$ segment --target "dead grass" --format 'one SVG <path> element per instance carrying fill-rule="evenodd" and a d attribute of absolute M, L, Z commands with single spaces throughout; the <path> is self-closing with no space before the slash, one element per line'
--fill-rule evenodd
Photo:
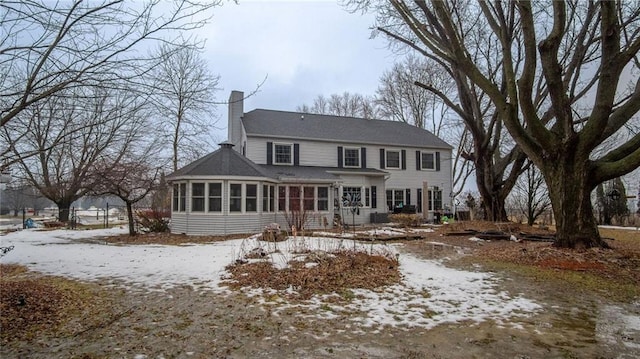
<path fill-rule="evenodd" d="M 147 233 L 145 234 L 139 234 L 135 236 L 131 236 L 127 234 L 123 234 L 116 236 L 107 236 L 99 238 L 111 244 L 121 244 L 125 245 L 148 244 L 177 245 L 192 243 L 207 243 L 223 241 L 234 239 L 246 238 L 254 234 L 236 234 L 220 236 L 197 236 L 167 233 Z"/>
<path fill-rule="evenodd" d="M 461 260 L 465 262 L 479 262 L 493 269 L 503 269 L 520 273 L 533 278 L 546 278 L 544 280 L 568 283 L 580 290 L 599 293 L 610 298 L 625 300 L 640 296 L 640 235 L 636 231 L 603 229 L 600 235 L 614 240 L 606 240 L 612 249 L 592 248 L 583 250 L 558 248 L 554 247 L 549 243 L 497 241 L 485 242 L 475 246 L 472 257 Z"/>
<path fill-rule="evenodd" d="M 26 267 L 13 264 L 0 264 L 0 328 L 0 342 L 5 343 L 12 340 L 18 340 L 31 339 L 43 332 L 55 332 L 71 318 L 76 317 L 78 313 L 98 312 L 102 306 L 102 301 L 99 295 L 89 285 L 57 277 L 46 277 L 28 271 Z"/>
<path fill-rule="evenodd" d="M 292 288 L 296 293 L 288 296 L 293 299 L 308 299 L 317 294 L 342 293 L 354 288 L 373 289 L 383 286 L 395 284 L 400 281 L 400 274 L 397 261 L 384 257 L 355 251 L 343 251 L 335 253 L 326 253 L 322 255 L 309 256 L 305 261 L 291 261 L 289 268 L 279 269 L 275 268 L 271 262 L 265 261 L 243 264 L 228 265 L 227 269 L 231 274 L 231 279 L 226 283 L 233 288 L 251 287 L 256 288 L 270 288 L 275 290 L 282 291 Z"/>

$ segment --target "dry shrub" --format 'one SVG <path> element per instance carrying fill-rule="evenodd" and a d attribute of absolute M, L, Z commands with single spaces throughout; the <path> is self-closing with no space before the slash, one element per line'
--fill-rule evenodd
<path fill-rule="evenodd" d="M 391 221 L 399 224 L 403 227 L 417 227 L 421 225 L 423 220 L 422 216 L 417 214 L 404 214 L 393 214 L 389 215 L 390 222 Z"/>
<path fill-rule="evenodd" d="M 169 232 L 169 222 L 170 213 L 165 210 L 146 209 L 144 210 L 136 210 L 136 220 L 145 232 Z"/>
<path fill-rule="evenodd" d="M 236 264 L 226 267 L 233 277 L 226 283 L 233 288 L 251 287 L 258 288 L 267 288 L 282 291 L 290 287 L 297 293 L 291 298 L 308 299 L 317 294 L 341 293 L 348 289 L 373 289 L 378 287 L 396 284 L 401 280 L 397 260 L 356 251 L 341 251 L 334 253 L 324 253 L 308 257 L 305 261 L 291 261 L 289 267 L 284 269 L 276 269 L 269 261 L 264 261 L 245 264 Z"/>

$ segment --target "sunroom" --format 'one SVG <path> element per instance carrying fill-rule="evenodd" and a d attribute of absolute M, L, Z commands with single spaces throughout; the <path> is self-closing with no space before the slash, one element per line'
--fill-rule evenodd
<path fill-rule="evenodd" d="M 307 228 L 331 228 L 333 220 L 333 189 L 339 177 L 311 168 L 296 168 L 293 172 L 289 169 L 284 173 L 278 168 L 257 165 L 235 151 L 232 144 L 223 143 L 218 150 L 178 170 L 167 177 L 172 187 L 172 203 L 171 232 L 192 235 L 221 235 L 260 232 L 266 226 L 272 223 L 278 223 L 283 229 L 293 224 Z"/>

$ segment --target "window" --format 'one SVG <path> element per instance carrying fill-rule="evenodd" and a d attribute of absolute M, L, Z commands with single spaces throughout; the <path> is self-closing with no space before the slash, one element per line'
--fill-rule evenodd
<path fill-rule="evenodd" d="M 437 211 L 442 209 L 442 190 L 439 189 L 439 187 L 435 186 L 433 188 L 428 191 L 428 201 L 429 199 L 428 208 L 429 210 L 433 210 Z"/>
<path fill-rule="evenodd" d="M 423 152 L 421 154 L 421 169 L 428 169 L 432 170 L 435 169 L 435 153 Z"/>
<path fill-rule="evenodd" d="M 404 205 L 404 197 L 405 191 L 401 189 L 398 189 L 394 190 L 387 190 L 386 192 L 386 196 L 387 206 L 389 210 L 389 211 L 393 211 L 395 207 L 400 207 Z"/>
<path fill-rule="evenodd" d="M 300 211 L 301 207 L 300 205 L 301 193 L 301 188 L 296 186 L 290 186 L 289 189 L 289 205 L 288 210 L 292 212 L 293 211 Z"/>
<path fill-rule="evenodd" d="M 274 163 L 277 164 L 288 164 L 288 165 L 292 164 L 292 144 L 274 144 Z"/>
<path fill-rule="evenodd" d="M 191 196 L 192 194 L 191 205 L 192 205 L 191 210 L 193 212 L 204 212 L 205 204 L 205 183 L 192 183 L 192 191 Z"/>
<path fill-rule="evenodd" d="M 245 205 L 245 211 L 248 212 L 256 212 L 257 210 L 257 185 L 253 184 L 246 184 Z"/>
<path fill-rule="evenodd" d="M 344 166 L 347 167 L 360 167 L 360 149 L 358 148 L 345 148 L 344 151 Z"/>
<path fill-rule="evenodd" d="M 275 192 L 275 186 L 271 185 L 269 187 L 269 212 L 274 212 L 274 208 Z"/>
<path fill-rule="evenodd" d="M 370 205 L 370 188 L 365 188 L 365 200 L 364 205 L 365 207 L 369 207 Z"/>
<path fill-rule="evenodd" d="M 173 210 L 177 212 L 184 212 L 186 209 L 186 183 L 181 183 L 179 184 L 174 184 L 173 189 Z"/>
<path fill-rule="evenodd" d="M 269 187 L 271 187 L 267 185 L 263 185 L 262 196 L 262 211 L 265 212 L 269 212 Z"/>
<path fill-rule="evenodd" d="M 230 184 L 229 201 L 229 208 L 230 212 L 242 212 L 242 184 Z"/>
<path fill-rule="evenodd" d="M 209 183 L 209 195 L 208 212 L 222 212 L 222 183 Z"/>
<path fill-rule="evenodd" d="M 286 211 L 286 187 L 284 186 L 278 186 L 278 210 L 281 211 Z"/>
<path fill-rule="evenodd" d="M 173 211 L 178 211 L 179 205 L 179 184 L 174 184 L 173 187 L 173 207 L 172 205 Z"/>
<path fill-rule="evenodd" d="M 401 190 L 394 190 L 394 208 L 397 207 L 402 207 L 404 204 L 404 195 L 405 191 L 400 189 Z"/>
<path fill-rule="evenodd" d="M 343 187 L 343 194 L 342 198 L 343 202 L 343 205 L 348 206 L 352 205 L 350 203 L 354 203 L 360 202 L 360 204 L 362 200 L 361 191 L 361 187 Z M 347 202 L 345 205 L 345 201 L 350 201 L 352 202 Z"/>
<path fill-rule="evenodd" d="M 400 151 L 386 151 L 386 168 L 395 168 L 399 169 L 401 164 L 400 153 Z"/>
<path fill-rule="evenodd" d="M 313 187 L 304 187 L 304 191 L 303 196 L 304 196 L 303 203 L 303 207 L 305 211 L 314 211 L 315 203 L 315 188 Z"/>
<path fill-rule="evenodd" d="M 317 188 L 318 192 L 317 207 L 318 211 L 327 211 L 328 209 L 329 198 L 328 197 L 329 190 L 328 187 L 319 187 Z"/>

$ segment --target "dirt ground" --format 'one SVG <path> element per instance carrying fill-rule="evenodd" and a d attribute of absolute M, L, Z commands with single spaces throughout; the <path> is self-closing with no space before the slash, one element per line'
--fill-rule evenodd
<path fill-rule="evenodd" d="M 491 320 L 480 323 L 460 322 L 439 325 L 431 329 L 386 327 L 382 330 L 357 327 L 343 314 L 331 319 L 312 318 L 296 307 L 275 312 L 272 305 L 241 291 L 221 293 L 194 290 L 189 286 L 163 291 L 126 289 L 114 282 L 80 283 L 72 289 L 82 294 L 87 302 L 78 310 L 68 312 L 60 323 L 19 338 L 2 339 L 1 358 L 334 358 L 640 358 L 640 300 L 633 289 L 628 297 L 625 291 L 602 293 L 577 279 L 551 280 L 545 275 L 569 271 L 561 263 L 601 263 L 572 269 L 570 274 L 589 279 L 593 270 L 607 277 L 604 269 L 611 262 L 628 271 L 621 286 L 638 284 L 638 256 L 635 247 L 604 254 L 592 252 L 578 254 L 571 258 L 564 252 L 555 253 L 547 244 L 500 242 L 470 242 L 467 237 L 443 237 L 437 231 L 424 240 L 401 242 L 400 251 L 424 257 L 442 260 L 447 266 L 476 271 L 491 271 L 500 278 L 498 290 L 522 295 L 543 305 L 545 309 L 529 317 L 515 317 L 507 323 Z M 545 267 L 538 271 L 514 270 L 511 264 L 525 261 Z M 19 273 L 34 278 L 43 278 L 38 273 Z M 447 246 L 433 245 L 432 241 L 445 242 Z"/>

